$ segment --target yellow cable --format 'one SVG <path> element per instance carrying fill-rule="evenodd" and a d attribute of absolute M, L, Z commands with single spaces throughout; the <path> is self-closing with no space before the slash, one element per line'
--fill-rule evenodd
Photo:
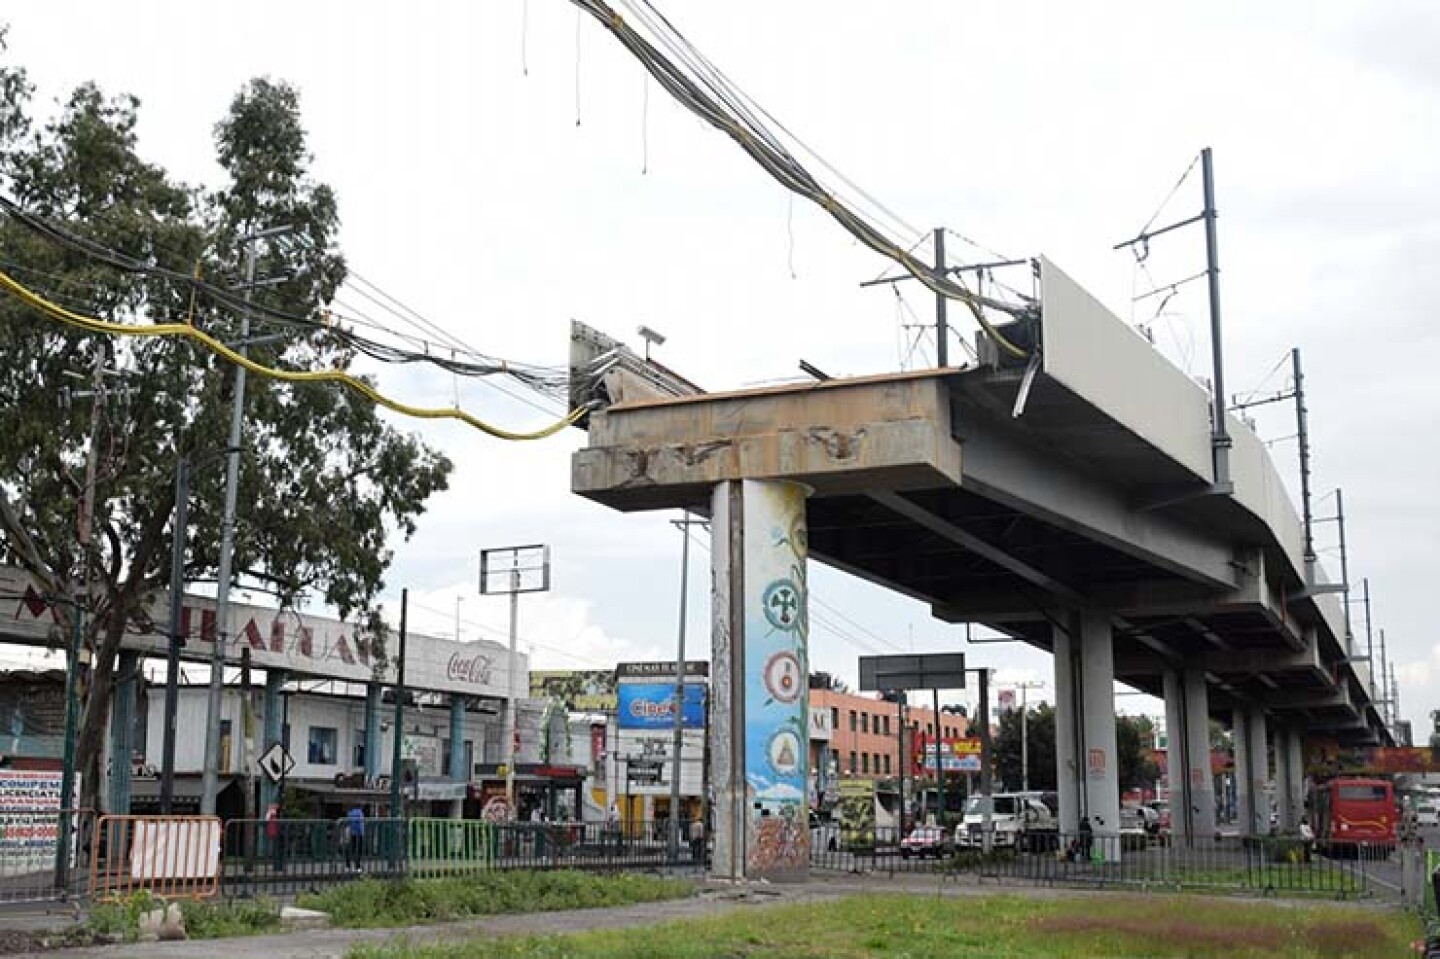
<path fill-rule="evenodd" d="M 555 423 L 533 432 L 512 432 L 489 424 L 462 410 L 416 407 L 389 398 L 364 381 L 340 370 L 306 371 L 280 370 L 263 365 L 239 353 L 202 331 L 186 324 L 174 323 L 138 326 L 111 322 L 71 312 L 29 289 L 0 270 L 0 286 L 31 307 L 63 323 L 96 333 L 140 337 L 179 336 L 196 341 L 219 356 L 260 376 L 291 383 L 338 383 L 359 393 L 377 404 L 407 416 L 425 419 L 457 419 L 493 437 L 512 441 L 535 440 L 551 436 L 576 422 L 585 414 L 584 408 L 577 408 Z"/>

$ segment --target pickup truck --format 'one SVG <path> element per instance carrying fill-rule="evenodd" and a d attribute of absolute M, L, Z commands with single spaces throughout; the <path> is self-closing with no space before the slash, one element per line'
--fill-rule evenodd
<path fill-rule="evenodd" d="M 1058 843 L 1058 824 L 1050 808 L 1034 795 L 1010 793 L 1001 793 L 992 795 L 989 800 L 995 848 L 1014 848 L 1020 851 L 1040 851 L 1056 848 Z M 957 848 L 982 846 L 984 822 L 987 799 L 975 795 L 967 804 L 962 822 L 956 826 L 954 841 Z"/>

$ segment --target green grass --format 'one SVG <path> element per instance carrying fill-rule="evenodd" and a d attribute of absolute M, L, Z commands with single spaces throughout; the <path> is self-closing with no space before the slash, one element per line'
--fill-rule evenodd
<path fill-rule="evenodd" d="M 278 930 L 280 925 L 278 904 L 270 900 L 262 898 L 251 901 L 229 903 L 206 901 L 179 900 L 187 936 L 191 939 L 212 939 L 261 934 Z M 161 900 L 143 891 L 119 901 L 96 904 L 90 911 L 84 931 L 93 937 L 118 936 L 127 941 L 134 941 L 138 935 L 140 915 L 163 905 Z"/>
<path fill-rule="evenodd" d="M 1094 956 L 1109 959 L 1212 959 L 1383 959 L 1413 955 L 1407 946 L 1420 933 L 1417 919 L 1399 912 L 1334 906 L 1298 906 L 1161 896 L 1047 899 L 1014 896 L 945 898 L 883 894 L 826 903 L 788 906 L 653 927 L 565 936 L 501 938 L 487 935 L 459 943 L 357 947 L 350 959 L 747 959 L 971 959 L 1087 959 Z"/>
<path fill-rule="evenodd" d="M 444 879 L 385 882 L 367 879 L 299 898 L 296 905 L 329 913 L 334 924 L 349 927 L 384 927 L 496 914 L 535 912 L 613 906 L 686 897 L 694 892 L 692 882 L 629 874 L 601 875 L 571 871 L 507 871 Z"/>

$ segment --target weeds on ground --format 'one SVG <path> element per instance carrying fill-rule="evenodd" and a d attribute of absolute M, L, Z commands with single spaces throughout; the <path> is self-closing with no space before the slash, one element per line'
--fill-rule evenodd
<path fill-rule="evenodd" d="M 506 871 L 442 879 L 385 881 L 365 879 L 298 898 L 297 906 L 327 912 L 335 925 L 353 927 L 401 926 L 426 921 L 441 921 L 496 914 L 540 912 L 621 905 L 686 897 L 695 889 L 688 881 L 630 874 L 601 875 L 572 871 Z"/>

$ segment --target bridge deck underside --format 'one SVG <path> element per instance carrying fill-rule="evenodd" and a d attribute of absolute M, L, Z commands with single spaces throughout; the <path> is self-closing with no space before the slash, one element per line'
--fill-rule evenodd
<path fill-rule="evenodd" d="M 1068 627 L 1069 605 L 1043 584 L 1048 578 L 1083 596 L 1141 584 L 1148 589 L 1187 586 L 1182 577 L 961 488 L 904 493 L 910 503 L 1004 554 L 998 562 L 865 494 L 813 497 L 808 506 L 811 553 L 817 560 L 898 591 L 943 610 L 960 598 L 980 594 L 1008 597 L 1005 614 L 982 622 L 1045 651 L 1052 651 L 1054 631 Z M 1114 634 L 1117 678 L 1136 689 L 1161 697 L 1164 670 L 1199 663 L 1210 676 L 1212 709 L 1219 715 L 1243 700 L 1262 703 L 1319 729 L 1334 728 L 1340 737 L 1364 740 L 1357 711 L 1343 691 L 1336 695 L 1334 675 L 1309 654 L 1296 651 L 1293 627 L 1260 607 L 1208 607 L 1201 602 L 1194 613 L 1117 617 Z"/>

